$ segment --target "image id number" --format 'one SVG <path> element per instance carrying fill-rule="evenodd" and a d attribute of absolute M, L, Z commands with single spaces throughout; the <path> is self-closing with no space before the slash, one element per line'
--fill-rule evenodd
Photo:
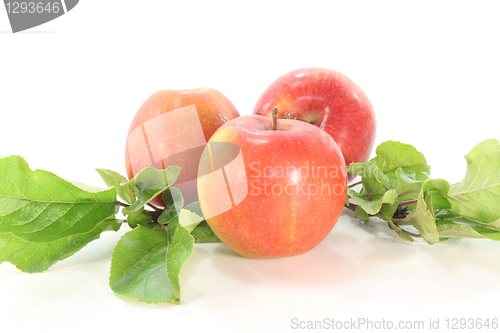
<path fill-rule="evenodd" d="M 59 2 L 50 2 L 46 4 L 42 2 L 7 2 L 6 5 L 7 12 L 10 14 L 17 14 L 22 13 L 20 14 L 31 13 L 29 14 L 38 13 L 57 13 L 61 10 Z"/>
<path fill-rule="evenodd" d="M 499 325 L 497 318 L 490 319 L 486 319 L 476 318 L 478 319 L 470 318 L 447 318 L 446 321 L 446 328 L 449 329 L 478 329 L 476 330 L 483 329 L 498 329 Z"/>

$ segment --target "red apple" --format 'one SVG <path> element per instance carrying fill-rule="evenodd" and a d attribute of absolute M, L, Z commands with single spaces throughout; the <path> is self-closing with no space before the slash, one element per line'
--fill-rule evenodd
<path fill-rule="evenodd" d="M 204 88 L 191 90 L 161 90 L 156 92 L 145 101 L 136 114 L 130 126 L 126 146 L 125 158 L 127 175 L 131 178 L 144 168 L 150 166 L 160 169 L 164 169 L 170 165 L 180 166 L 182 169 L 175 185 L 182 191 L 186 204 L 197 201 L 196 176 L 197 178 L 199 160 L 205 145 L 215 131 L 224 123 L 240 115 L 232 103 L 222 94 L 214 89 Z M 163 199 L 159 196 L 152 202 L 160 207 L 164 207 Z"/>
<path fill-rule="evenodd" d="M 254 114 L 269 116 L 272 108 L 278 107 L 280 119 L 285 112 L 294 114 L 298 120 L 302 120 L 317 126 L 321 128 L 331 135 L 341 150 L 347 164 L 354 162 L 364 162 L 369 159 L 374 143 L 376 131 L 376 123 L 375 114 L 371 103 L 360 87 L 346 76 L 334 70 L 323 68 L 305 68 L 290 72 L 280 77 L 269 86 L 260 97 L 254 108 Z"/>
<path fill-rule="evenodd" d="M 198 195 L 203 215 L 214 232 L 233 251 L 243 256 L 253 258 L 275 258 L 298 255 L 311 250 L 325 238 L 335 225 L 344 207 L 347 186 L 345 162 L 339 149 L 331 136 L 321 129 L 304 122 L 295 120 L 277 120 L 277 129 L 273 131 L 271 118 L 255 115 L 249 115 L 234 119 L 221 126 L 211 138 L 200 161 L 198 180 Z"/>

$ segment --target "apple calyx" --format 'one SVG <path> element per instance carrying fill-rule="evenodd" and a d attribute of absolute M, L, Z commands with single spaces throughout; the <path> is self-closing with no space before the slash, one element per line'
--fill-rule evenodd
<path fill-rule="evenodd" d="M 283 119 L 288 119 L 297 120 L 297 118 L 294 114 L 290 113 L 285 113 L 283 117 Z"/>

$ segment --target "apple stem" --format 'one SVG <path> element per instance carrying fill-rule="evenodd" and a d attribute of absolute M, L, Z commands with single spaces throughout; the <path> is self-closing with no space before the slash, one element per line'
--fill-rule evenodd
<path fill-rule="evenodd" d="M 277 117 L 279 112 L 278 108 L 274 108 L 271 110 L 272 116 L 272 131 L 277 130 Z"/>
<path fill-rule="evenodd" d="M 296 120 L 297 118 L 294 114 L 290 113 L 285 113 L 283 117 L 283 119 L 289 119 Z"/>

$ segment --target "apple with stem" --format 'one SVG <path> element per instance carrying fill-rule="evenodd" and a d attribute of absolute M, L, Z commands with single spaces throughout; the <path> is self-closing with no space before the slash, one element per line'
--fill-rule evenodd
<path fill-rule="evenodd" d="M 210 139 L 200 161 L 198 180 L 198 196 L 203 215 L 214 232 L 227 246 L 240 255 L 251 258 L 277 258 L 303 254 L 318 245 L 334 227 L 343 209 L 346 197 L 347 186 L 345 161 L 333 138 L 320 128 L 298 120 L 277 119 L 278 110 L 274 110 L 272 118 L 256 115 L 243 116 L 232 120 L 221 126 Z"/>
<path fill-rule="evenodd" d="M 181 190 L 186 204 L 197 201 L 196 179 L 198 171 L 198 164 L 205 145 L 212 135 L 221 125 L 234 118 L 239 117 L 239 113 L 231 102 L 221 93 L 216 90 L 208 88 L 201 88 L 190 90 L 160 90 L 151 95 L 138 110 L 131 123 L 127 138 L 125 155 L 126 171 L 129 178 L 133 177 L 145 167 L 152 166 L 158 169 L 164 169 L 171 165 L 180 166 L 182 169 L 175 186 Z M 160 207 L 164 207 L 163 199 L 159 195 L 151 202 Z"/>
<path fill-rule="evenodd" d="M 254 114 L 270 116 L 271 110 L 276 107 L 280 110 L 278 117 L 282 118 L 285 112 L 293 114 L 298 119 L 320 127 L 331 135 L 341 150 L 347 164 L 355 162 L 364 162 L 369 159 L 374 143 L 376 131 L 376 122 L 374 110 L 367 96 L 358 85 L 346 76 L 334 70 L 323 68 L 304 68 L 289 72 L 276 80 L 266 89 L 257 102 L 254 109 Z"/>

